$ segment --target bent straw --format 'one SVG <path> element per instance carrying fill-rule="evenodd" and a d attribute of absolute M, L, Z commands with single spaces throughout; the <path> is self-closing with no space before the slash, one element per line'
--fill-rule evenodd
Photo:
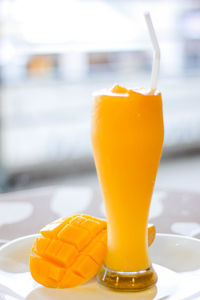
<path fill-rule="evenodd" d="M 157 88 L 158 74 L 160 63 L 160 49 L 156 35 L 152 22 L 151 17 L 149 12 L 148 12 L 144 14 L 144 15 L 148 29 L 154 52 L 153 64 L 152 68 L 151 81 L 151 92 L 154 92 L 156 89 Z"/>

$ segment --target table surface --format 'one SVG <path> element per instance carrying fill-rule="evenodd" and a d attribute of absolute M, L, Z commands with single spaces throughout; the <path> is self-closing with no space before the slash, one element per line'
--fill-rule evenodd
<path fill-rule="evenodd" d="M 93 215 L 99 217 L 105 217 L 104 205 L 99 188 L 95 188 L 79 186 L 72 186 L 70 187 L 60 186 L 50 187 L 10 193 L 0 195 L 0 244 L 13 239 L 26 235 L 37 233 L 46 224 L 60 217 L 63 217 L 77 213 L 81 213 Z M 169 190 L 155 190 L 153 194 L 149 220 L 149 222 L 156 224 L 157 232 L 164 233 L 169 233 L 185 235 L 193 237 L 200 238 L 200 194 L 188 192 Z"/>

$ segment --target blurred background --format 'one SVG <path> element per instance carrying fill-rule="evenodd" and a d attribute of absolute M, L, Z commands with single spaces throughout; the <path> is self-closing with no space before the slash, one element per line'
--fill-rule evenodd
<path fill-rule="evenodd" d="M 0 134 L 0 181 L 1 191 L 31 188 L 31 187 L 61 184 L 96 185 L 97 181 L 92 155 L 90 140 L 90 118 L 93 92 L 98 89 L 109 88 L 115 83 L 131 88 L 140 86 L 149 88 L 152 62 L 152 49 L 143 15 L 144 11 L 150 10 L 160 44 L 162 57 L 159 81 L 159 88 L 162 92 L 165 129 L 165 137 L 164 148 L 156 185 L 163 188 L 186 189 L 200 192 L 200 0 L 147 0 L 118 0 L 114 1 L 104 0 L 0 0 Z"/>

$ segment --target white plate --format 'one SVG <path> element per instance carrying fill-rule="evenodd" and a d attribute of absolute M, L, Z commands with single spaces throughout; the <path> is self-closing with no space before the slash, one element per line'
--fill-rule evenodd
<path fill-rule="evenodd" d="M 200 240 L 182 236 L 161 234 L 157 234 L 156 239 L 150 249 L 151 257 L 158 276 L 158 281 L 156 286 L 143 292 L 135 293 L 116 292 L 102 287 L 98 284 L 94 278 L 87 283 L 81 286 L 76 288 L 59 290 L 46 288 L 36 283 L 32 278 L 29 272 L 29 254 L 35 235 L 23 237 L 6 244 L 0 248 L 0 299 L 9 300 L 13 299 L 44 300 L 60 300 L 64 299 L 77 300 L 96 300 L 141 299 L 146 300 L 151 299 L 174 300 L 185 299 L 189 300 L 194 299 L 200 299 Z"/>

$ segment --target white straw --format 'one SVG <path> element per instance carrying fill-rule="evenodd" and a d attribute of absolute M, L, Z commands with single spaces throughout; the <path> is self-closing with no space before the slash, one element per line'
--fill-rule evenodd
<path fill-rule="evenodd" d="M 151 17 L 149 12 L 148 12 L 144 14 L 150 37 L 152 44 L 154 52 L 153 64 L 152 68 L 151 83 L 151 91 L 155 91 L 157 87 L 158 75 L 160 63 L 160 49 L 156 35 L 152 22 Z"/>

